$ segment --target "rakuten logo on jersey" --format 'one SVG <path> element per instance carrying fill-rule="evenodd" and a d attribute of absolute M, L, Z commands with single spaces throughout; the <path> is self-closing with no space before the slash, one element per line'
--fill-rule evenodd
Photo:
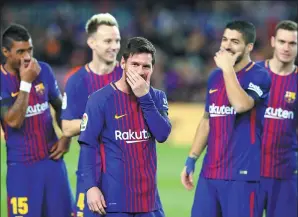
<path fill-rule="evenodd" d="M 209 111 L 210 117 L 220 117 L 229 115 L 233 115 L 237 113 L 236 112 L 233 107 L 226 106 L 224 105 L 220 106 L 216 106 L 213 102 L 213 104 L 209 106 Z"/>
<path fill-rule="evenodd" d="M 263 117 L 273 119 L 281 119 L 279 120 L 286 119 L 294 119 L 294 112 L 292 111 L 284 110 L 281 108 L 275 108 L 269 107 L 266 109 L 265 116 Z"/>
<path fill-rule="evenodd" d="M 116 130 L 115 133 L 115 139 L 118 140 L 125 140 L 128 144 L 140 142 L 148 141 L 148 140 L 151 136 L 149 132 L 148 131 L 144 129 L 141 131 L 135 132 L 137 131 L 132 131 L 131 129 L 127 132 L 121 132 L 120 130 Z"/>
<path fill-rule="evenodd" d="M 27 107 L 27 109 L 25 117 L 29 117 L 41 114 L 49 108 L 48 102 L 43 102 L 45 103 L 39 104 L 39 103 L 32 106 L 31 105 Z"/>

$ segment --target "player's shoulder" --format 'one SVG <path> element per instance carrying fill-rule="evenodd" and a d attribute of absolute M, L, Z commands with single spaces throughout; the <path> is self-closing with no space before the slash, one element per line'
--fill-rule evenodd
<path fill-rule="evenodd" d="M 111 83 L 98 90 L 94 92 L 89 96 L 89 100 L 101 102 L 101 104 L 105 104 L 103 103 L 112 96 L 114 91 L 116 90 L 116 88 L 113 83 Z"/>
<path fill-rule="evenodd" d="M 251 75 L 257 79 L 263 80 L 264 79 L 270 80 L 270 75 L 268 71 L 265 66 L 265 65 L 263 66 L 262 64 L 254 63 L 254 64 L 251 69 L 252 72 L 254 72 L 249 75 Z"/>
<path fill-rule="evenodd" d="M 43 61 L 39 61 L 39 60 L 37 61 L 41 69 L 40 74 L 43 75 L 48 74 L 52 72 L 52 70 L 51 66 L 47 63 Z"/>
<path fill-rule="evenodd" d="M 264 68 L 266 68 L 267 63 L 268 65 L 268 60 L 259 60 L 255 62 L 255 63 L 256 66 L 260 66 Z"/>
<path fill-rule="evenodd" d="M 73 72 L 73 74 L 67 79 L 66 84 L 67 85 L 69 85 L 70 83 L 71 86 L 76 85 L 74 86 L 79 86 L 83 83 L 84 79 L 88 74 L 87 70 L 86 70 L 85 66 L 81 66 L 81 67 L 76 70 L 78 71 Z"/>
<path fill-rule="evenodd" d="M 218 76 L 220 74 L 222 74 L 222 69 L 218 68 L 216 68 L 212 70 L 209 76 L 209 78 L 212 78 Z"/>

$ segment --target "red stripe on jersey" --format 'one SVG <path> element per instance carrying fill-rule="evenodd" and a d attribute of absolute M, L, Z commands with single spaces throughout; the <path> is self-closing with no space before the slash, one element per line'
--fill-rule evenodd
<path fill-rule="evenodd" d="M 132 131 L 136 131 L 141 128 L 140 127 L 136 119 L 136 114 L 138 111 L 137 105 L 134 100 L 136 100 L 135 99 L 134 95 L 129 95 L 128 98 L 128 100 L 126 100 L 127 110 L 129 107 L 129 113 L 134 115 L 131 117 L 126 119 L 128 122 L 130 126 L 130 129 L 134 130 Z M 142 175 L 141 166 L 143 162 L 137 161 L 139 160 L 138 157 L 140 156 L 139 149 L 138 151 L 139 144 L 135 144 L 132 148 L 136 157 L 136 164 L 140 166 L 139 167 L 138 171 L 134 171 L 134 176 L 137 178 L 135 179 L 139 182 L 136 182 L 136 187 L 138 192 L 142 192 L 142 183 L 144 182 L 142 179 Z M 138 198 L 135 198 L 137 204 L 135 208 L 136 209 L 142 209 L 142 200 Z"/>
<path fill-rule="evenodd" d="M 212 163 L 215 168 L 214 170 L 213 168 L 212 178 L 221 177 L 222 177 L 221 170 L 217 168 L 219 167 L 218 160 L 221 158 L 220 153 L 221 148 L 222 150 L 225 149 L 224 144 L 221 144 L 221 139 L 220 137 L 224 134 L 227 129 L 224 129 L 223 125 L 224 123 L 224 118 L 218 117 L 220 118 L 216 118 L 215 122 L 215 126 L 216 130 L 215 133 L 216 137 L 215 142 L 215 148 L 214 152 L 215 152 L 214 156 L 213 163 Z M 224 83 L 223 77 L 221 77 L 220 82 L 220 93 L 218 97 L 218 101 L 217 102 L 219 106 L 224 105 L 226 100 L 227 100 L 224 96 L 226 95 L 226 91 Z M 227 171 L 228 168 L 226 168 L 227 169 L 222 171 L 224 174 L 226 170 Z"/>
<path fill-rule="evenodd" d="M 250 211 L 250 217 L 254 217 L 255 216 L 254 212 L 255 213 L 254 209 L 255 211 L 255 192 L 251 192 L 250 195 L 250 199 L 249 200 L 250 206 L 249 204 L 250 208 L 249 207 Z"/>
<path fill-rule="evenodd" d="M 155 188 L 152 186 L 151 185 L 153 184 L 153 180 L 155 180 L 155 176 L 156 166 L 154 162 L 153 155 L 152 151 L 153 151 L 150 147 L 151 144 L 148 144 L 145 142 L 142 143 L 143 157 L 144 161 L 144 165 L 146 165 L 144 168 L 144 174 L 147 178 L 148 180 L 148 178 L 152 181 L 147 182 L 147 188 L 152 189 L 152 192 L 148 191 L 148 193 L 143 195 L 145 198 L 147 194 L 147 196 L 146 200 L 142 200 L 144 209 L 146 209 L 143 211 L 149 211 L 149 208 L 151 208 L 154 206 L 155 198 Z M 140 121 L 140 125 L 141 129 L 145 129 L 145 122 L 141 108 L 139 107 L 140 112 L 138 113 L 138 117 Z M 150 130 L 146 128 L 147 132 L 148 131 Z M 148 155 L 149 157 L 151 159 L 148 159 Z M 147 150 L 145 153 L 144 150 Z"/>
<path fill-rule="evenodd" d="M 257 113 L 256 112 L 256 108 L 254 108 L 251 110 L 250 123 L 250 134 L 251 144 L 255 144 L 256 138 L 256 117 Z"/>
<path fill-rule="evenodd" d="M 104 145 L 101 141 L 100 146 L 100 150 L 101 164 L 102 170 L 105 174 L 106 172 L 106 162 L 105 149 Z"/>
<path fill-rule="evenodd" d="M 10 215 L 11 209 L 11 200 L 10 202 L 11 198 L 8 196 L 7 197 L 7 211 L 8 217 L 11 217 L 11 213 Z"/>
<path fill-rule="evenodd" d="M 141 142 L 141 143 L 137 145 L 139 159 L 142 166 L 140 168 L 140 174 L 137 174 L 140 176 L 140 180 L 142 180 L 141 185 L 141 190 L 142 194 L 140 200 L 140 207 L 142 211 L 147 212 L 148 210 L 148 200 L 149 194 L 148 189 L 149 188 L 148 183 L 148 172 L 146 166 L 147 165 L 146 156 L 144 156 L 144 152 L 146 146 L 144 147 L 145 142 Z M 135 107 L 135 111 L 133 120 L 137 130 L 142 131 L 140 130 L 145 129 L 143 122 L 144 122 L 141 108 L 139 107 L 135 101 L 133 101 L 133 107 Z M 144 193 L 144 192 L 148 192 L 148 193 Z"/>

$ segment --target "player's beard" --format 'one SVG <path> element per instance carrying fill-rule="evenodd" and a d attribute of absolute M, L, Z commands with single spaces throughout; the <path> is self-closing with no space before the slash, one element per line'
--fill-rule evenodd
<path fill-rule="evenodd" d="M 235 65 L 239 63 L 240 61 L 241 63 L 241 59 L 242 60 L 244 56 L 244 52 L 242 53 L 241 54 L 241 55 L 237 57 L 236 62 L 235 60 Z"/>

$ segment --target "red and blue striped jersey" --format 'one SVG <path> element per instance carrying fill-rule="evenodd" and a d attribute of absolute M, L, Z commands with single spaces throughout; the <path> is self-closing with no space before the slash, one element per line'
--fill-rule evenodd
<path fill-rule="evenodd" d="M 88 98 L 92 93 L 102 88 L 108 84 L 113 81 L 119 80 L 122 76 L 122 71 L 121 67 L 117 64 L 117 65 L 112 72 L 107 74 L 99 75 L 95 73 L 90 69 L 88 63 L 82 67 L 68 79 L 63 97 L 62 115 L 60 119 L 66 120 L 81 119 L 84 113 Z"/>
<path fill-rule="evenodd" d="M 208 89 L 207 93 L 205 111 L 209 113 L 209 120 L 210 128 L 207 145 L 207 150 L 202 167 L 201 176 L 208 178 L 214 179 L 255 181 L 260 179 L 260 158 L 261 136 L 264 113 L 266 108 L 266 104 L 268 100 L 268 94 L 270 87 L 270 78 L 266 70 L 252 62 L 251 62 L 240 71 L 236 75 L 241 86 L 246 92 L 250 96 L 254 99 L 255 105 L 252 109 L 246 112 L 238 114 L 231 105 L 228 98 L 225 85 L 222 71 L 218 68 L 211 74 L 208 80 Z"/>
<path fill-rule="evenodd" d="M 265 115 L 264 127 L 261 157 L 262 158 L 261 165 L 261 175 L 265 177 L 283 179 L 290 179 L 297 174 L 297 162 L 296 153 L 298 149 L 296 130 L 298 126 L 298 120 L 297 116 L 298 104 L 297 96 L 298 88 L 298 71 L 297 66 L 292 73 L 286 76 L 283 76 L 276 74 L 270 70 L 269 61 L 267 60 L 259 63 L 259 64 L 267 69 L 272 81 L 268 106 Z"/>
<path fill-rule="evenodd" d="M 29 96 L 29 101 L 25 117 L 22 126 L 18 129 L 9 127 L 1 117 L 1 123 L 5 136 L 7 148 L 7 159 L 8 163 L 15 162 L 32 163 L 43 159 L 49 156 L 49 151 L 51 148 L 58 140 L 52 124 L 52 117 L 50 111 L 50 102 L 60 96 L 60 91 L 58 87 L 57 82 L 50 66 L 43 62 L 39 62 L 41 69 L 40 73 L 36 79 L 32 83 L 32 87 Z M 12 106 L 16 100 L 19 92 L 20 82 L 18 76 L 12 74 L 5 70 L 5 69 L 1 64 L 1 106 Z"/>
<path fill-rule="evenodd" d="M 81 154 L 82 159 L 80 161 L 86 190 L 94 186 L 98 186 L 103 193 L 107 206 L 107 212 L 149 212 L 155 210 L 160 209 L 161 205 L 157 189 L 156 176 L 157 165 L 156 144 L 155 140 L 162 142 L 166 140 L 171 130 L 171 125 L 167 116 L 168 106 L 166 97 L 164 92 L 150 87 L 150 92 L 143 97 L 137 98 L 132 94 L 127 94 L 117 89 L 113 82 L 102 89 L 92 94 L 88 101 L 86 109 L 82 121 L 79 141 L 81 145 L 81 152 L 89 150 L 87 154 Z M 100 145 L 101 159 L 103 167 L 100 177 L 100 182 L 99 187 L 96 182 L 94 169 L 95 163 L 92 153 Z"/>

